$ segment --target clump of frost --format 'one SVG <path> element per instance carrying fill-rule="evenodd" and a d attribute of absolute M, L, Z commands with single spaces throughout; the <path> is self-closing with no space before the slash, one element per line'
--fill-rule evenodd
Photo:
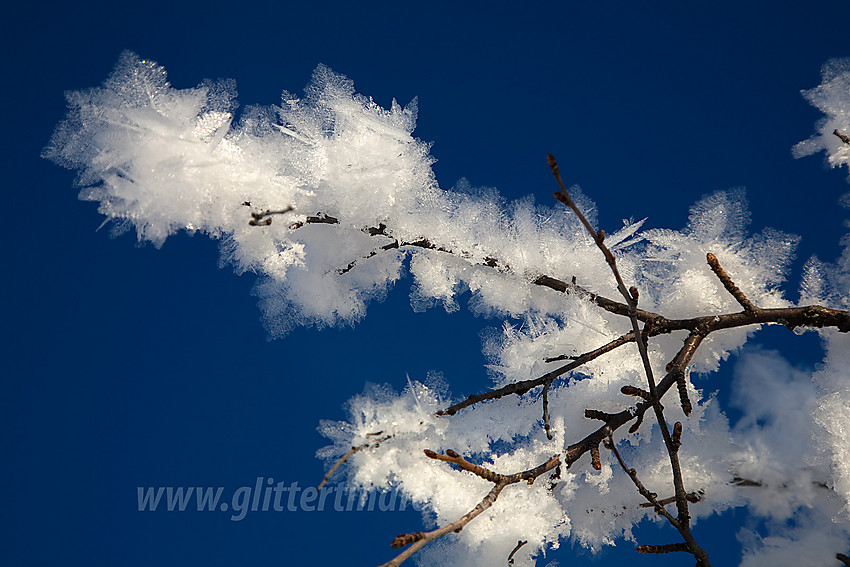
<path fill-rule="evenodd" d="M 818 388 L 819 395 L 816 408 L 813 412 L 814 421 L 822 428 L 815 438 L 820 451 L 827 459 L 833 474 L 831 486 L 844 500 L 841 516 L 844 521 L 850 520 L 850 431 L 847 420 L 850 413 L 850 338 L 847 333 L 836 333 L 832 332 L 825 337 L 826 356 L 823 363 L 813 377 L 814 382 Z"/>
<path fill-rule="evenodd" d="M 812 377 L 819 392 L 812 418 L 821 429 L 815 439 L 820 454 L 831 467 L 833 478 L 830 486 L 844 499 L 840 515 L 845 521 L 850 518 L 850 430 L 847 426 L 847 417 L 850 413 L 850 342 L 846 333 L 839 333 L 834 330 L 822 330 L 821 334 L 826 352 L 825 360 Z M 795 146 L 795 156 L 799 157 L 826 150 L 828 162 L 834 167 L 844 165 L 850 167 L 850 145 L 834 134 L 835 130 L 844 135 L 850 134 L 850 59 L 832 59 L 822 69 L 822 83 L 817 87 L 803 93 L 806 98 L 826 115 L 817 124 L 818 134 Z M 840 240 L 843 247 L 841 255 L 835 263 L 826 263 L 813 256 L 805 265 L 801 288 L 801 304 L 817 303 L 840 309 L 850 309 L 850 233 Z M 850 207 L 850 192 L 841 197 L 840 202 L 846 208 Z"/>
<path fill-rule="evenodd" d="M 43 155 L 78 172 L 81 198 L 99 202 L 101 212 L 121 230 L 134 228 L 139 239 L 161 246 L 168 236 L 180 230 L 199 231 L 221 240 L 222 263 L 261 276 L 256 290 L 271 335 L 283 335 L 295 325 L 323 326 L 356 322 L 364 316 L 369 301 L 382 298 L 408 268 L 413 280 L 412 304 L 416 310 L 439 305 L 450 311 L 457 309 L 457 295 L 468 290 L 476 311 L 519 316 L 527 312 L 559 310 L 562 300 L 523 285 L 543 274 L 564 279 L 581 270 L 593 290 L 612 292 L 606 268 L 577 219 L 561 207 L 540 207 L 529 199 L 507 204 L 494 190 L 476 190 L 461 182 L 454 192 L 441 189 L 434 178 L 429 144 L 414 138 L 416 101 L 404 107 L 395 102 L 387 110 L 354 91 L 353 82 L 319 65 L 302 98 L 284 91 L 280 106 L 248 108 L 236 119 L 235 86 L 230 80 L 179 90 L 168 82 L 164 67 L 126 52 L 102 87 L 68 93 L 68 116 L 57 128 Z M 249 226 L 252 215 L 269 211 L 288 211 L 271 217 L 269 226 Z M 593 222 L 595 206 L 576 189 L 576 198 Z M 636 239 L 618 244 L 623 250 Z M 637 226 L 622 233 L 632 237 Z"/>
<path fill-rule="evenodd" d="M 801 157 L 811 155 L 820 151 L 826 151 L 827 161 L 831 167 L 850 166 L 850 143 L 845 142 L 841 136 L 850 136 L 850 58 L 829 60 L 822 68 L 822 83 L 813 89 L 802 91 L 804 97 L 826 115 L 816 123 L 817 133 L 807 140 L 798 143 L 793 149 L 794 157 Z"/>
<path fill-rule="evenodd" d="M 120 229 L 134 228 L 139 239 L 159 246 L 177 230 L 199 231 L 221 240 L 222 263 L 260 275 L 256 290 L 271 335 L 280 336 L 296 325 L 347 325 L 364 317 L 369 301 L 382 298 L 407 271 L 412 279 L 411 305 L 417 311 L 436 307 L 455 312 L 463 293 L 476 313 L 513 319 L 485 345 L 495 386 L 535 378 L 630 331 L 629 321 L 597 307 L 583 290 L 561 293 L 533 284 L 541 275 L 578 283 L 586 292 L 617 298 L 609 267 L 579 222 L 565 207 L 540 206 L 530 198 L 508 203 L 493 189 L 474 189 L 463 181 L 450 191 L 440 188 L 433 175 L 430 145 L 413 137 L 417 105 L 382 107 L 355 92 L 353 82 L 320 65 L 302 97 L 284 91 L 280 106 L 248 107 L 236 118 L 235 85 L 225 81 L 176 90 L 158 64 L 126 52 L 104 86 L 68 94 L 69 112 L 44 152 L 47 157 L 77 171 L 81 198 L 99 202 L 100 211 Z M 644 383 L 642 366 L 632 345 L 626 345 L 558 379 L 548 394 L 553 439 L 542 430 L 539 391 L 478 404 L 446 419 L 435 414 L 453 402 L 444 385 L 411 381 L 402 393 L 375 386 L 350 401 L 347 421 L 322 423 L 320 430 L 332 443 L 318 453 L 331 464 L 353 446 L 367 446 L 348 460 L 348 482 L 356 487 L 379 490 L 394 487 L 423 508 L 431 525 L 446 525 L 471 510 L 489 491 L 491 483 L 426 457 L 422 450 L 454 450 L 492 470 L 509 474 L 535 467 L 600 426 L 583 416 L 586 408 L 615 412 L 634 404 L 619 388 Z M 677 404 L 668 404 L 667 419 L 684 423 L 686 442 L 680 456 L 691 489 L 704 497 L 691 511 L 695 520 L 734 506 L 753 505 L 786 541 L 824 542 L 804 532 L 789 535 L 782 521 L 806 516 L 830 492 L 834 519 L 850 499 L 849 440 L 845 423 L 850 401 L 846 335 L 827 334 L 828 354 L 812 385 L 785 367 L 754 363 L 738 387 L 738 404 L 755 418 L 730 428 L 716 401 L 685 378 L 695 411 L 686 420 Z M 625 280 L 640 287 L 641 307 L 675 318 L 740 311 L 740 307 L 706 266 L 705 253 L 713 252 L 749 298 L 760 307 L 790 306 L 780 290 L 798 238 L 769 229 L 752 236 L 743 190 L 709 194 L 693 207 L 685 229 L 640 231 L 644 221 L 628 221 L 606 238 Z M 631 535 L 635 523 L 662 520 L 647 508 L 611 455 L 603 450 L 601 471 L 590 470 L 587 455 L 572 468 L 528 486 L 508 486 L 494 505 L 462 531 L 427 548 L 421 558 L 434 564 L 471 565 L 502 563 L 519 538 L 530 542 L 515 555 L 515 565 L 529 565 L 567 540 L 596 551 Z M 617 446 L 648 486 L 669 487 L 671 472 L 661 437 L 647 423 L 635 435 L 618 431 Z M 845 305 L 850 293 L 850 252 L 834 266 L 810 262 L 805 280 L 809 295 Z M 828 114 L 829 128 L 846 127 L 846 68 L 834 63 L 810 99 Z M 694 371 L 708 372 L 746 341 L 749 331 L 741 329 L 710 335 L 692 362 Z M 659 376 L 681 346 L 682 336 L 670 334 L 650 341 L 650 363 Z M 821 128 L 821 135 L 799 147 L 826 149 L 834 166 L 846 163 L 847 155 Z M 746 474 L 764 485 L 764 491 L 747 494 L 732 479 Z M 595 225 L 594 204 L 575 186 L 570 193 Z M 779 442 L 793 442 L 807 459 L 796 463 L 780 450 Z M 784 543 L 766 538 L 753 544 L 763 549 L 783 549 Z M 271 220 L 269 226 L 249 226 L 252 213 Z M 785 421 L 776 415 L 777 407 L 798 417 Z M 782 398 L 782 389 L 795 392 L 794 405 Z M 285 212 L 263 217 L 265 210 Z"/>
<path fill-rule="evenodd" d="M 691 317 L 699 315 L 735 312 L 741 308 L 706 264 L 706 253 L 712 253 L 749 299 L 761 308 L 790 306 L 779 286 L 785 281 L 787 271 L 800 238 L 768 227 L 756 235 L 749 235 L 747 230 L 750 220 L 745 193 L 741 188 L 729 191 L 719 191 L 703 198 L 691 208 L 688 225 L 682 230 L 653 229 L 642 233 L 646 244 L 641 266 L 639 286 L 643 305 L 644 289 L 648 290 L 652 303 L 650 309 L 670 317 Z M 743 345 L 756 328 L 747 327 L 710 335 L 701 346 L 692 364 L 694 370 L 703 372 L 716 370 L 718 363 Z"/>

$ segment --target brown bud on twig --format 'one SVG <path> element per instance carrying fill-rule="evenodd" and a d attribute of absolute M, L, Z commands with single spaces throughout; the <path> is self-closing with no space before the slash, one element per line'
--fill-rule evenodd
<path fill-rule="evenodd" d="M 678 450 L 681 445 L 681 439 L 682 431 L 683 427 L 681 422 L 677 421 L 674 425 L 672 436 L 672 441 L 674 448 Z"/>
<path fill-rule="evenodd" d="M 611 419 L 612 415 L 598 410 L 586 409 L 585 412 L 585 417 L 589 419 L 595 419 L 607 422 Z"/>
<path fill-rule="evenodd" d="M 601 470 L 602 467 L 601 462 L 600 454 L 598 446 L 594 446 L 590 448 L 591 455 L 592 467 L 596 470 Z"/>
<path fill-rule="evenodd" d="M 457 458 L 461 456 L 456 452 L 451 449 L 447 449 L 445 452 L 446 455 L 453 458 Z"/>
<path fill-rule="evenodd" d="M 432 459 L 434 459 L 438 458 L 438 454 L 435 452 L 429 449 L 424 449 L 424 454 L 428 457 Z"/>
<path fill-rule="evenodd" d="M 677 385 L 680 398 L 680 401 L 684 415 L 689 416 L 692 410 L 692 405 L 689 399 L 687 390 L 687 386 L 684 374 L 680 374 L 677 378 Z"/>
<path fill-rule="evenodd" d="M 701 502 L 703 493 L 704 492 L 700 491 L 699 492 L 695 492 L 687 493 L 686 496 L 687 501 L 693 503 Z"/>
<path fill-rule="evenodd" d="M 650 393 L 640 388 L 630 385 L 626 385 L 621 388 L 621 393 L 627 395 L 639 397 L 645 401 L 649 401 L 651 397 Z"/>
<path fill-rule="evenodd" d="M 629 288 L 629 292 L 632 298 L 637 305 L 639 298 L 639 292 L 636 286 L 632 286 Z"/>
<path fill-rule="evenodd" d="M 420 540 L 426 536 L 421 532 L 414 532 L 416 533 L 404 534 L 400 534 L 395 537 L 391 544 L 391 548 L 397 549 Z"/>
<path fill-rule="evenodd" d="M 559 175 L 559 168 L 555 158 L 550 152 L 547 156 L 547 163 L 551 169 L 554 175 Z"/>
<path fill-rule="evenodd" d="M 638 418 L 634 424 L 630 427 L 629 432 L 630 433 L 635 433 L 639 428 L 642 423 L 644 416 L 643 412 L 638 415 Z"/>
<path fill-rule="evenodd" d="M 835 129 L 833 133 L 835 135 L 841 139 L 844 143 L 849 144 L 850 144 L 850 136 L 840 133 L 838 129 Z"/>

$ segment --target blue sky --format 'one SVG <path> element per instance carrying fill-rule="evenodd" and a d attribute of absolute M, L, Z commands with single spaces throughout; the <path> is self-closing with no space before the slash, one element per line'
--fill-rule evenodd
<path fill-rule="evenodd" d="M 255 279 L 218 268 L 218 247 L 203 236 L 172 236 L 161 250 L 136 244 L 131 234 L 111 239 L 92 203 L 77 201 L 72 174 L 38 157 L 64 112 L 63 91 L 100 85 L 124 48 L 165 65 L 173 86 L 192 87 L 206 78 L 235 78 L 241 105 L 279 103 L 281 89 L 299 92 L 319 62 L 354 79 L 357 90 L 384 105 L 419 97 L 418 137 L 432 142 L 436 176 L 446 189 L 465 176 L 472 185 L 496 187 L 509 199 L 531 195 L 546 203 L 554 187 L 544 154 L 555 153 L 568 183 L 578 183 L 598 205 L 601 228 L 619 228 L 622 219 L 649 217 L 648 226 L 681 228 L 693 201 L 717 189 L 746 186 L 755 232 L 767 225 L 803 236 L 789 289 L 796 290 L 801 264 L 812 254 L 834 259 L 846 214 L 835 202 L 847 190 L 843 172 L 825 171 L 820 157 L 792 160 L 789 148 L 812 133 L 818 114 L 798 93 L 819 83 L 821 65 L 829 58 L 850 55 L 847 33 L 850 3 L 835 2 L 657 3 L 652 9 L 618 1 L 598 8 L 585 3 L 521 7 L 500 3 L 361 4 L 337 2 L 306 5 L 207 2 L 196 6 L 152 2 L 120 7 L 104 2 L 8 9 L 2 48 L 5 82 L 4 202 L 7 275 L 3 279 L 3 394 L 0 409 L 4 494 L 0 563 L 18 566 L 89 565 L 271 565 L 335 562 L 374 565 L 390 559 L 392 536 L 421 528 L 417 512 L 256 512 L 235 523 L 223 512 L 138 512 L 137 486 L 224 486 L 225 495 L 262 477 L 314 486 L 325 472 L 314 451 L 327 443 L 316 431 L 319 419 L 343 419 L 343 403 L 372 381 L 396 386 L 440 370 L 458 396 L 487 389 L 480 332 L 501 322 L 440 311 L 413 314 L 404 281 L 354 329 L 298 329 L 285 339 L 268 342 L 251 291 Z M 717 564 L 730 563 L 737 552 L 734 531 L 742 515 L 731 514 L 696 526 Z M 811 366 L 821 358 L 816 340 L 777 330 L 760 334 L 753 342 L 782 350 L 798 364 Z M 565 564 L 605 564 L 623 557 L 641 566 L 646 561 L 626 547 L 595 560 L 563 550 L 551 556 Z M 667 541 L 653 527 L 638 532 L 643 544 Z M 704 386 L 722 392 L 729 368 Z M 653 560 L 671 565 L 691 563 L 684 557 Z M 366 364 L 352 362 L 373 351 Z"/>

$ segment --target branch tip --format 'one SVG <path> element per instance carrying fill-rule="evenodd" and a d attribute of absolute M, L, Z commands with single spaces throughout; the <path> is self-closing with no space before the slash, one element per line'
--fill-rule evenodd
<path fill-rule="evenodd" d="M 643 545 L 636 547 L 636 552 L 644 554 L 661 554 L 675 552 L 691 552 L 688 546 L 685 542 L 680 543 L 659 545 Z"/>
<path fill-rule="evenodd" d="M 706 254 L 707 263 L 726 289 L 744 309 L 748 313 L 754 313 L 758 310 L 732 280 L 725 270 L 723 269 L 715 255 L 710 252 Z"/>
<path fill-rule="evenodd" d="M 600 454 L 598 446 L 594 446 L 590 448 L 591 456 L 591 462 L 594 469 L 598 471 L 602 469 L 601 460 Z"/>
<path fill-rule="evenodd" d="M 425 535 L 421 532 L 414 532 L 416 533 L 404 534 L 400 534 L 395 537 L 391 544 L 391 548 L 396 549 L 404 547 L 410 544 L 420 540 L 424 539 Z"/>
<path fill-rule="evenodd" d="M 559 175 L 559 168 L 555 158 L 551 153 L 547 153 L 547 163 L 551 169 L 554 175 Z"/>
<path fill-rule="evenodd" d="M 672 441 L 675 448 L 678 449 L 681 445 L 681 438 L 683 427 L 681 422 L 677 421 L 674 425 L 672 436 Z"/>

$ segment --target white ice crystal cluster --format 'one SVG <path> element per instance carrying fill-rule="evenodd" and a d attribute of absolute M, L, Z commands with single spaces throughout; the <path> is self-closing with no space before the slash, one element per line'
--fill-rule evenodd
<path fill-rule="evenodd" d="M 538 377 L 558 366 L 546 357 L 584 354 L 629 331 L 629 321 L 596 307 L 584 293 L 561 293 L 531 283 L 543 275 L 577 283 L 587 290 L 616 300 L 613 278 L 601 254 L 573 214 L 563 207 L 539 206 L 529 199 L 508 203 L 496 193 L 460 185 L 451 192 L 438 187 L 427 144 L 413 137 L 417 105 L 382 107 L 355 92 L 351 81 L 320 65 L 302 97 L 285 92 L 280 106 L 246 108 L 236 119 L 235 85 L 225 81 L 176 90 L 158 64 L 126 52 L 104 86 L 68 94 L 69 111 L 44 155 L 79 172 L 80 198 L 97 201 L 106 218 L 158 246 L 176 231 L 202 232 L 221 241 L 222 262 L 260 276 L 257 288 L 269 333 L 280 336 L 296 325 L 350 324 L 364 317 L 368 301 L 381 297 L 406 273 L 412 278 L 412 308 L 457 310 L 462 295 L 476 313 L 513 320 L 485 345 L 495 386 Z M 674 403 L 667 404 L 667 418 L 685 422 L 681 458 L 688 486 L 704 500 L 691 508 L 695 520 L 744 504 L 775 529 L 769 539 L 747 532 L 745 564 L 811 564 L 846 547 L 848 518 L 840 512 L 850 499 L 850 382 L 847 335 L 824 333 L 828 357 L 813 381 L 775 357 L 753 351 L 739 362 L 734 401 L 747 417 L 731 428 L 715 397 L 705 396 L 687 376 L 695 411 L 686 420 Z M 380 490 L 396 487 L 422 506 L 435 526 L 452 522 L 473 508 L 488 492 L 491 483 L 426 457 L 422 450 L 453 450 L 495 471 L 509 474 L 533 468 L 600 426 L 583 415 L 587 408 L 615 413 L 634 403 L 619 388 L 646 383 L 634 345 L 626 345 L 555 381 L 549 395 L 553 440 L 542 429 L 539 393 L 509 396 L 465 409 L 450 418 L 435 414 L 454 401 L 445 384 L 411 382 L 403 393 L 376 387 L 350 401 L 347 422 L 323 422 L 321 430 L 333 443 L 319 452 L 331 462 L 356 445 L 371 445 L 346 463 L 350 484 Z M 686 228 L 641 230 L 643 222 L 627 222 L 606 237 L 625 280 L 639 286 L 641 307 L 673 318 L 728 313 L 741 309 L 706 265 L 705 253 L 713 252 L 749 298 L 762 307 L 790 307 L 780 288 L 798 238 L 771 229 L 750 235 L 743 189 L 705 196 L 692 209 Z M 501 565 L 519 539 L 529 541 L 514 557 L 515 565 L 529 565 L 568 540 L 595 550 L 630 536 L 636 522 L 662 520 L 651 509 L 638 506 L 642 500 L 610 454 L 603 450 L 601 471 L 591 470 L 588 455 L 555 478 L 505 488 L 495 505 L 460 532 L 424 548 L 418 560 L 430 565 Z M 825 148 L 833 165 L 847 164 L 848 150 L 830 130 L 848 127 L 847 63 L 828 65 L 823 84 L 807 96 L 828 115 L 815 138 L 797 147 L 801 155 Z M 648 422 L 635 434 L 617 431 L 619 450 L 648 487 L 671 487 L 670 464 L 660 436 Z M 847 307 L 850 255 L 846 252 L 836 267 L 810 262 L 804 296 Z M 694 375 L 713 371 L 755 331 L 751 328 L 714 333 L 702 344 L 692 364 Z M 682 332 L 653 338 L 649 357 L 659 376 L 683 343 Z M 595 205 L 574 188 L 570 191 L 594 224 Z M 733 484 L 736 476 L 763 485 L 747 491 Z M 814 520 L 819 529 L 788 526 Z"/>
<path fill-rule="evenodd" d="M 831 486 L 843 498 L 842 507 L 827 517 L 847 526 L 850 521 L 850 414 L 850 336 L 825 329 L 821 332 L 826 353 L 825 359 L 812 378 L 818 390 L 812 417 L 819 428 L 815 436 L 820 455 L 832 470 Z M 826 115 L 816 125 L 818 133 L 810 139 L 800 143 L 794 149 L 796 156 L 808 155 L 822 150 L 826 152 L 828 163 L 833 167 L 844 166 L 850 168 L 850 58 L 830 60 L 822 69 L 822 83 L 816 88 L 803 92 L 804 96 Z M 800 302 L 817 302 L 837 308 L 850 309 L 850 232 L 841 239 L 842 251 L 836 263 L 825 263 L 814 257 L 808 260 L 804 268 Z M 840 202 L 845 208 L 850 209 L 850 191 L 841 197 Z"/>
<path fill-rule="evenodd" d="M 807 140 L 798 143 L 793 150 L 795 157 L 807 156 L 822 151 L 827 152 L 827 162 L 833 167 L 850 165 L 850 144 L 841 136 L 850 136 L 850 58 L 829 60 L 822 68 L 822 83 L 813 89 L 803 91 L 803 95 L 814 106 L 826 115 L 816 123 L 817 133 Z"/>

